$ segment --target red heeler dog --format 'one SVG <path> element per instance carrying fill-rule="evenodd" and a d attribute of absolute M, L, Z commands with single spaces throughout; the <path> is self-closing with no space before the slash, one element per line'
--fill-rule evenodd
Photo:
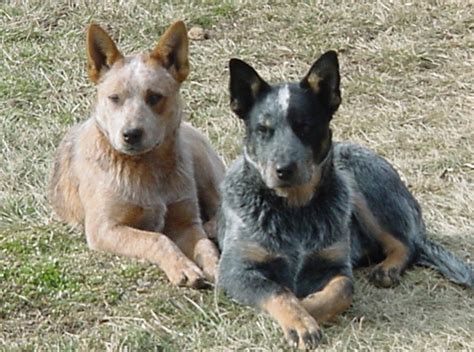
<path fill-rule="evenodd" d="M 50 183 L 50 197 L 53 207 L 62 219 L 70 224 L 83 226 L 89 248 L 145 259 L 158 265 L 165 273 L 172 284 L 199 287 L 215 279 L 219 253 L 203 229 L 214 229 L 214 216 L 219 202 L 218 185 L 223 177 L 224 165 L 203 135 L 182 120 L 182 107 L 179 90 L 189 71 L 187 31 L 182 21 L 172 24 L 151 52 L 130 56 L 123 56 L 109 35 L 96 24 L 90 25 L 87 34 L 88 75 L 97 88 L 97 96 L 91 117 L 70 130 L 61 142 L 55 160 Z"/>

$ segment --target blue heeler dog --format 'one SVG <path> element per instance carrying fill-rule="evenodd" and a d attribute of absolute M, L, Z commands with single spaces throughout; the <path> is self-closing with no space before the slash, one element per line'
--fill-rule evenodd
<path fill-rule="evenodd" d="M 353 144 L 332 142 L 330 122 L 341 101 L 339 66 L 336 52 L 328 51 L 316 61 L 300 83 L 269 85 L 246 63 L 237 59 L 230 60 L 230 84 L 231 108 L 245 123 L 244 155 L 231 166 L 222 185 L 222 201 L 218 223 L 218 240 L 222 251 L 218 284 L 232 297 L 245 304 L 257 307 L 269 313 L 281 325 L 290 344 L 302 348 L 315 347 L 321 335 L 318 323 L 331 319 L 351 306 L 353 290 L 353 268 L 365 264 L 376 264 L 370 276 L 376 285 L 387 287 L 397 284 L 403 271 L 413 263 L 434 267 L 453 282 L 469 287 L 473 286 L 473 268 L 427 238 L 420 207 L 391 165 L 381 157 L 362 147 Z"/>

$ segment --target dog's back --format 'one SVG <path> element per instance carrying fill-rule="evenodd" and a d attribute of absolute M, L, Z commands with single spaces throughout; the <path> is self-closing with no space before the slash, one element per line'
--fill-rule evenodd
<path fill-rule="evenodd" d="M 394 167 L 385 159 L 364 147 L 350 143 L 334 143 L 334 159 L 336 167 L 343 172 L 351 186 L 353 195 L 354 215 L 351 230 L 352 247 L 351 256 L 354 265 L 380 262 L 386 256 L 392 254 L 392 265 L 394 260 L 400 261 L 399 273 L 393 269 L 387 271 L 377 270 L 383 268 L 383 262 L 373 270 L 372 277 L 376 283 L 387 286 L 397 283 L 403 270 L 411 264 L 419 264 L 435 268 L 452 281 L 471 288 L 474 283 L 472 268 L 447 250 L 427 239 L 425 226 L 420 205 L 402 181 Z M 393 255 L 396 250 L 399 254 Z"/>
<path fill-rule="evenodd" d="M 77 226 L 82 225 L 84 217 L 84 210 L 78 194 L 79 189 L 79 181 L 75 173 L 75 151 L 77 140 L 80 136 L 82 125 L 76 125 L 68 131 L 66 135 L 60 143 L 57 149 L 50 178 L 49 187 L 49 199 L 54 209 L 61 219 L 73 226 Z"/>

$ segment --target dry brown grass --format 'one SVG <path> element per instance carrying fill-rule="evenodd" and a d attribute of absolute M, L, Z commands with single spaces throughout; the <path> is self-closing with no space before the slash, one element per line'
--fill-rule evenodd
<path fill-rule="evenodd" d="M 270 81 L 299 79 L 323 50 L 339 50 L 343 77 L 343 104 L 333 123 L 337 139 L 349 139 L 370 147 L 393 161 L 422 205 L 430 234 L 466 260 L 472 260 L 474 204 L 474 142 L 473 3 L 466 1 L 315 1 L 278 3 L 256 0 L 251 2 L 209 1 L 116 1 L 90 2 L 10 1 L 0 3 L 0 350 L 249 350 L 268 351 L 287 348 L 279 329 L 270 319 L 236 304 L 219 294 L 172 288 L 153 265 L 89 251 L 82 236 L 55 221 L 45 197 L 45 184 L 54 148 L 69 125 L 86 118 L 94 92 L 85 75 L 84 28 L 93 19 L 108 28 L 125 52 L 151 48 L 165 28 L 175 19 L 184 19 L 190 26 L 199 25 L 210 31 L 210 40 L 191 42 L 192 73 L 182 91 L 189 120 L 205 132 L 228 163 L 240 152 L 241 125 L 228 109 L 227 60 L 235 56 L 250 62 Z M 323 350 L 474 350 L 474 294 L 447 282 L 434 272 L 424 269 L 409 270 L 400 286 L 389 290 L 375 288 L 366 281 L 364 271 L 357 272 L 357 290 L 353 306 L 336 325 L 326 327 Z"/>

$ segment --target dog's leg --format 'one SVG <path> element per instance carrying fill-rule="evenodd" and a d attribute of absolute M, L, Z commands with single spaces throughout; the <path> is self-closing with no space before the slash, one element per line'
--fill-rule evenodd
<path fill-rule="evenodd" d="M 267 312 L 277 321 L 284 331 L 286 338 L 292 347 L 299 347 L 303 349 L 316 347 L 321 337 L 320 327 L 316 321 L 308 312 L 291 292 L 283 292 L 285 293 L 274 294 L 261 302 L 260 307 Z"/>
<path fill-rule="evenodd" d="M 216 278 L 219 255 L 218 251 L 214 244 L 207 237 L 202 227 L 199 217 L 198 208 L 196 202 L 192 200 L 187 200 L 169 205 L 165 222 L 166 224 L 165 233 L 169 235 L 187 257 L 191 259 L 201 267 L 206 277 L 209 281 L 214 282 Z"/>
<path fill-rule="evenodd" d="M 326 247 L 307 254 L 298 282 L 298 289 L 299 295 L 305 297 L 302 300 L 302 304 L 308 311 L 319 323 L 333 319 L 348 308 L 352 302 L 353 288 L 351 263 L 349 258 L 350 252 L 349 236 L 346 236 Z"/>
<path fill-rule="evenodd" d="M 389 287 L 399 283 L 401 275 L 408 265 L 410 260 L 411 254 L 410 248 L 399 240 L 391 233 L 383 229 L 369 208 L 364 197 L 357 193 L 354 198 L 354 202 L 357 218 L 365 231 L 381 246 L 386 256 L 382 262 L 376 265 L 371 274 L 370 279 L 377 285 L 383 287 Z"/>
<path fill-rule="evenodd" d="M 203 274 L 201 270 L 181 252 L 179 248 L 166 236 L 160 233 L 144 231 L 122 225 L 110 226 L 94 226 L 86 222 L 86 233 L 88 244 L 92 249 L 110 252 L 115 254 L 145 259 L 157 265 L 163 270 L 170 281 L 173 285 L 186 286 L 199 288 L 205 286 Z"/>
<path fill-rule="evenodd" d="M 207 221 L 202 225 L 208 237 L 212 239 L 216 239 L 217 235 L 217 230 L 216 215 L 219 203 L 219 195 L 217 185 L 213 185 L 213 187 L 207 190 L 203 190 L 200 193 L 200 202 L 206 215 Z"/>
<path fill-rule="evenodd" d="M 89 247 L 95 250 L 107 251 L 115 254 L 147 260 L 159 266 L 165 273 L 172 284 L 194 287 L 205 287 L 205 282 L 203 273 L 194 263 L 185 256 L 171 239 L 161 233 L 141 230 L 134 228 L 139 220 L 144 217 L 142 208 L 122 205 L 112 202 L 107 206 L 101 203 L 105 198 L 103 194 L 96 197 L 90 197 L 91 202 L 86 206 L 85 227 L 86 236 Z"/>
<path fill-rule="evenodd" d="M 217 275 L 217 269 L 219 257 L 219 252 L 214 244 L 206 235 L 201 225 L 194 225 L 182 230 L 181 230 L 179 235 L 176 239 L 176 242 L 180 249 L 202 269 L 207 280 L 215 283 Z"/>
<path fill-rule="evenodd" d="M 220 198 L 217 186 L 216 184 L 208 184 L 207 188 L 201 187 L 200 188 L 198 183 L 198 190 L 199 202 L 201 210 L 203 214 L 203 228 L 208 237 L 214 240 L 217 236 L 217 230 L 216 215 L 219 203 Z"/>
<path fill-rule="evenodd" d="M 383 287 L 390 287 L 400 282 L 401 275 L 408 265 L 410 256 L 408 247 L 388 232 L 379 232 L 376 238 L 381 245 L 387 257 L 380 263 L 375 266 L 371 273 L 370 278 L 376 285 Z"/>
<path fill-rule="evenodd" d="M 303 299 L 301 302 L 304 308 L 320 323 L 334 319 L 338 315 L 347 309 L 352 304 L 353 287 L 352 280 L 346 276 L 338 275 L 331 279 L 328 283 L 322 290 L 309 295 Z"/>
<path fill-rule="evenodd" d="M 287 270 L 285 259 L 274 254 L 257 244 L 251 242 L 236 240 L 231 240 L 224 249 L 220 263 L 219 272 L 219 285 L 231 296 L 242 303 L 259 308 L 269 314 L 281 326 L 290 345 L 301 348 L 312 348 L 316 347 L 321 336 L 320 328 L 316 320 L 312 317 L 293 293 L 278 282 L 269 277 L 269 272 L 279 272 Z M 229 233 L 230 237 L 234 233 Z"/>
<path fill-rule="evenodd" d="M 301 349 L 315 348 L 318 344 L 321 337 L 321 330 L 319 325 L 294 294 L 277 283 L 265 277 L 258 269 L 241 266 L 237 263 L 238 267 L 233 267 L 233 273 L 228 271 L 229 264 L 226 261 L 220 269 L 219 284 L 234 298 L 243 303 L 259 308 L 263 311 L 268 313 L 281 327 L 289 344 L 293 347 L 297 347 Z M 232 260 L 239 261 L 238 257 Z"/>

